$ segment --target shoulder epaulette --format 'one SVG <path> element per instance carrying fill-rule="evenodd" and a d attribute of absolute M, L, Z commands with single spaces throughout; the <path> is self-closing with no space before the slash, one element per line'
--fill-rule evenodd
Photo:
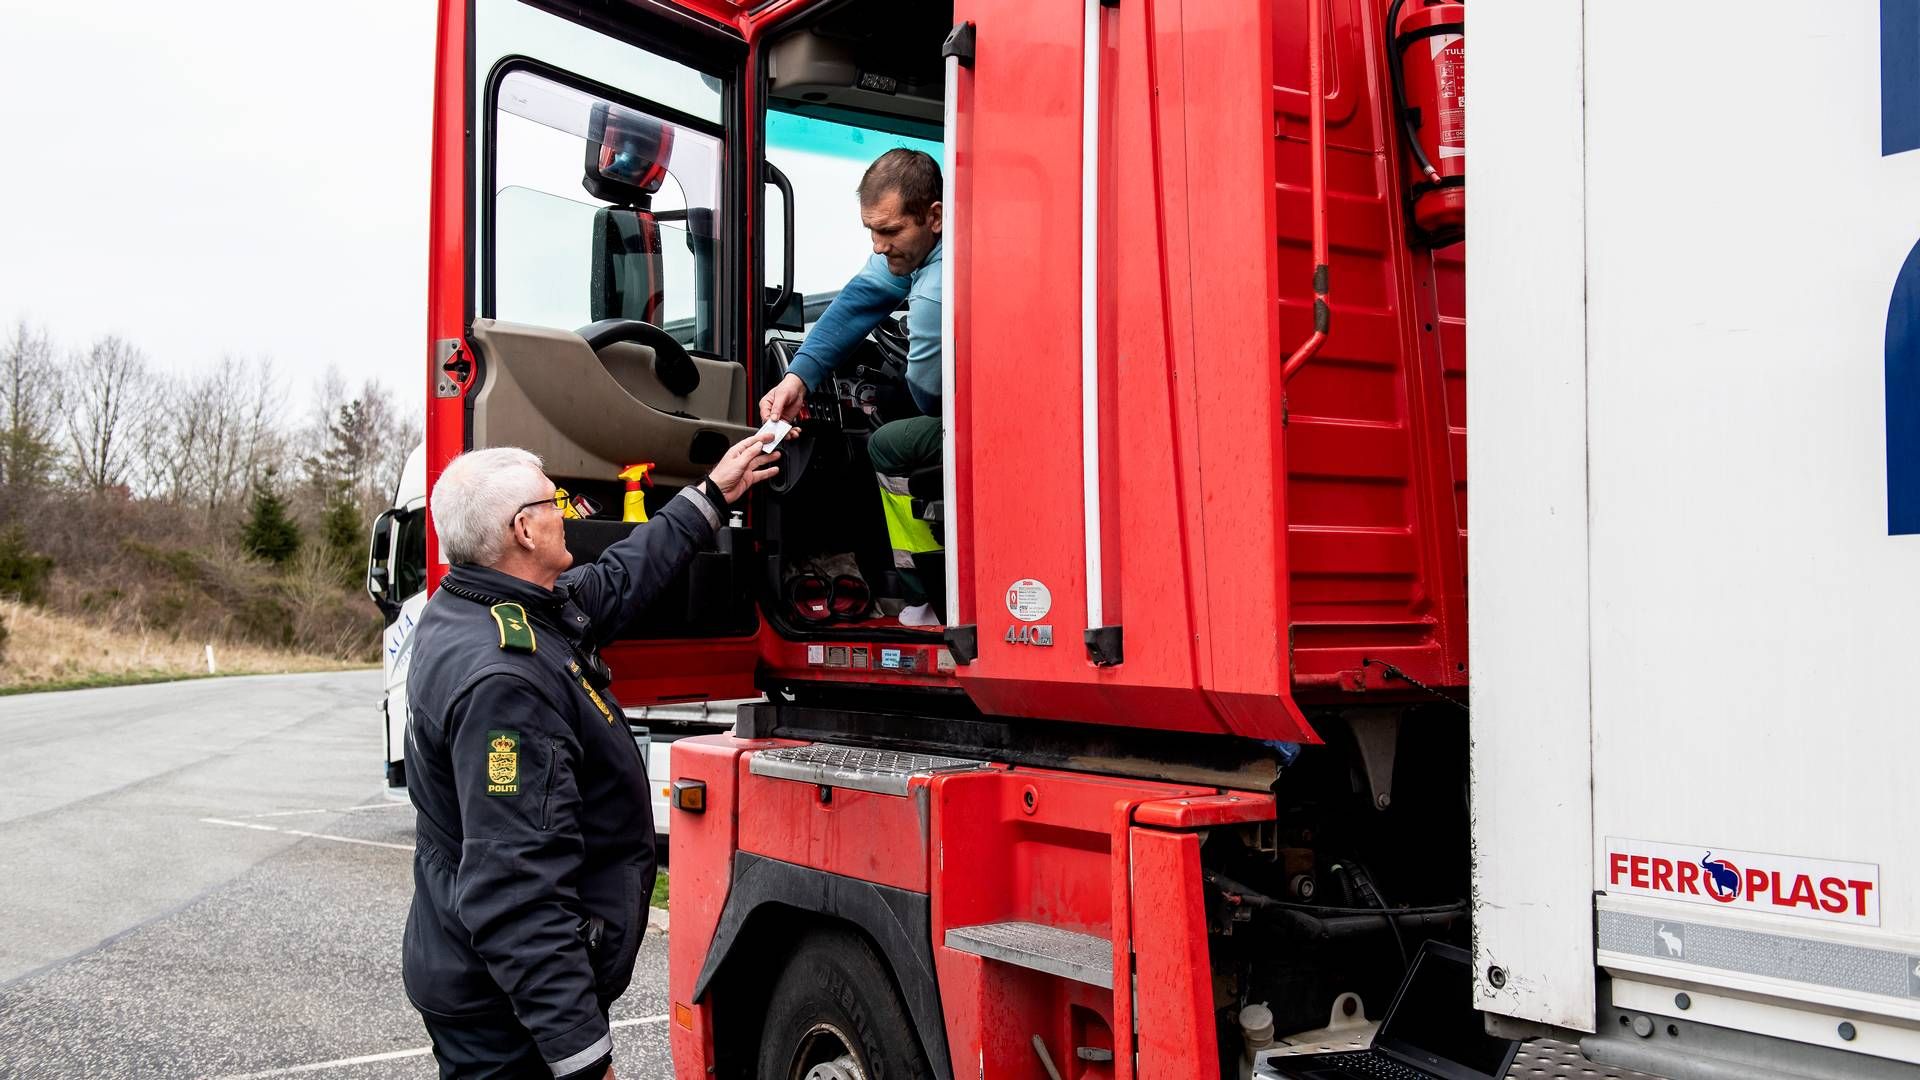
<path fill-rule="evenodd" d="M 532 653 L 536 651 L 536 640 L 533 630 L 522 606 L 516 603 L 504 602 L 491 606 L 490 611 L 498 627 L 500 636 L 499 646 L 503 649 Z"/>

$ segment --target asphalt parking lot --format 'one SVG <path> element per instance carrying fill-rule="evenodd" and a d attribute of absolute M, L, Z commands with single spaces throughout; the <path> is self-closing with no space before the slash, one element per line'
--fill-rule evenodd
<path fill-rule="evenodd" d="M 436 1076 L 424 1031 L 402 992 L 398 948 L 411 889 L 412 811 L 387 797 L 382 780 L 378 672 L 248 677 L 0 698 L 0 741 L 8 760 L 0 802 L 0 1077 L 258 1078 L 300 1076 L 332 1080 Z M 632 988 L 614 1009 L 617 1074 L 624 1078 L 668 1077 L 665 937 L 650 933 L 641 950 Z"/>

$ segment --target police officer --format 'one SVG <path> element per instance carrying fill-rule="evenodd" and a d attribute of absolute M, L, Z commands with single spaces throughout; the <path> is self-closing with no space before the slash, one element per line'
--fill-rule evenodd
<path fill-rule="evenodd" d="M 449 571 L 419 620 L 409 678 L 408 774 L 417 816 L 415 893 L 404 934 L 403 975 L 408 997 L 423 1016 L 443 1077 L 611 1078 L 608 1007 L 628 986 L 657 869 L 648 780 L 597 649 L 645 607 L 712 536 L 729 504 L 778 470 L 752 437 L 732 447 L 703 484 L 685 489 L 591 564 L 571 569 L 563 531 L 563 499 L 533 453 L 509 447 L 478 450 L 453 459 L 435 485 L 430 504 Z"/>

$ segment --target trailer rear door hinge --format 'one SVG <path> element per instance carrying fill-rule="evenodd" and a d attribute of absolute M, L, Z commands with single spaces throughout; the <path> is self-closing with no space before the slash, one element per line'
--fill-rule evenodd
<path fill-rule="evenodd" d="M 1123 638 L 1123 628 L 1118 625 L 1088 628 L 1085 632 L 1085 642 L 1089 661 L 1096 666 L 1116 666 L 1124 661 Z"/>

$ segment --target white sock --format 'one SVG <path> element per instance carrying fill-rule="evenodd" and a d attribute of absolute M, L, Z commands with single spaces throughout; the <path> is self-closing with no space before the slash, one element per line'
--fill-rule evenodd
<path fill-rule="evenodd" d="M 899 615 L 899 620 L 904 626 L 925 627 L 942 625 L 943 621 L 930 604 L 924 603 L 903 608 Z"/>

